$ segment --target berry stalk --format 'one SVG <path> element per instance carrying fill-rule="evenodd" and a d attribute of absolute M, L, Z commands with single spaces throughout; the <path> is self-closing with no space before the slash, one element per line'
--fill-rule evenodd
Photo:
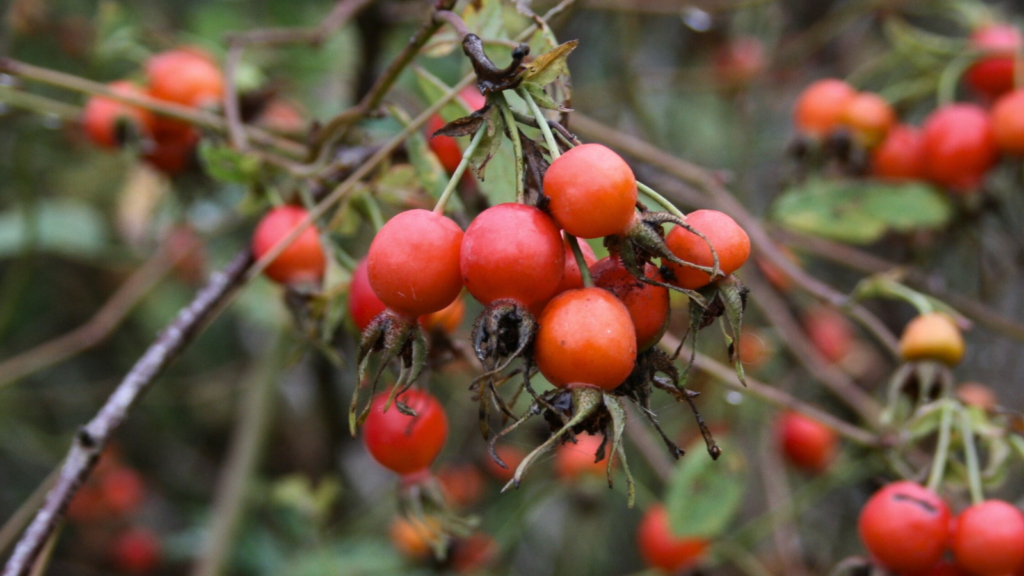
<path fill-rule="evenodd" d="M 469 160 L 486 132 L 486 128 L 482 127 L 474 135 L 470 143 L 465 150 L 463 154 L 462 159 L 452 175 L 446 187 L 442 193 L 433 211 L 438 214 L 443 214 L 448 200 L 456 188 L 467 168 L 469 164 Z"/>
<path fill-rule="evenodd" d="M 984 496 L 980 474 L 980 466 L 974 439 L 973 428 L 970 415 L 965 409 L 960 412 L 960 418 L 961 432 L 963 437 L 965 457 L 968 476 L 968 481 L 971 498 L 973 504 L 981 504 L 984 500 Z"/>
<path fill-rule="evenodd" d="M 524 89 L 519 88 L 517 92 L 526 102 L 535 118 L 543 135 L 551 157 L 552 161 L 556 160 L 561 155 L 559 147 L 543 113 L 530 94 Z"/>

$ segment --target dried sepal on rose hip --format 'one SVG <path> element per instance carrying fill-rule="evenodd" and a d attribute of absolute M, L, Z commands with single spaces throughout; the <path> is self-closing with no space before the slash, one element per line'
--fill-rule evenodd
<path fill-rule="evenodd" d="M 462 280 L 468 292 L 486 308 L 474 323 L 472 338 L 473 348 L 485 371 L 474 380 L 473 388 L 479 392 L 481 425 L 486 438 L 489 434 L 488 415 L 493 403 L 506 415 L 512 414 L 498 393 L 494 378 L 515 359 L 528 353 L 537 329 L 536 315 L 559 288 L 565 271 L 565 251 L 563 239 L 551 218 L 539 209 L 521 204 L 507 203 L 489 208 L 477 216 L 467 229 L 462 241 L 460 260 Z"/>
<path fill-rule="evenodd" d="M 375 394 L 377 385 L 386 367 L 394 360 L 400 360 L 400 374 L 391 396 L 398 396 L 418 378 L 426 359 L 427 344 L 418 322 L 419 318 L 442 310 L 456 300 L 462 288 L 459 260 L 463 232 L 456 223 L 439 213 L 417 209 L 400 213 L 385 224 L 374 238 L 366 259 L 367 280 L 375 295 L 385 305 L 385 310 L 373 318 L 363 332 L 357 358 L 360 386 L 363 381 L 374 353 L 380 353 L 379 364 L 370 381 L 371 394 Z M 357 427 L 368 417 L 370 405 L 359 411 L 359 386 L 350 403 L 349 418 L 350 429 L 354 436 Z M 410 414 L 409 408 L 399 399 L 397 409 Z"/>

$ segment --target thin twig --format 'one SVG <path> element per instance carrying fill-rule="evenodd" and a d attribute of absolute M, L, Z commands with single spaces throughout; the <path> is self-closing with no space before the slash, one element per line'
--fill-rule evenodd
<path fill-rule="evenodd" d="M 364 8 L 370 4 L 373 0 L 338 0 L 328 16 L 315 27 L 289 28 L 272 28 L 227 34 L 226 40 L 229 47 L 225 67 L 225 80 L 224 111 L 232 144 L 236 149 L 244 150 L 248 147 L 246 132 L 243 127 L 239 111 L 237 87 L 237 71 L 246 46 L 271 46 L 290 43 L 306 43 L 316 46 L 321 44 Z"/>
<path fill-rule="evenodd" d="M 248 249 L 241 253 L 221 272 L 215 273 L 207 284 L 190 304 L 180 311 L 172 323 L 162 332 L 128 373 L 95 417 L 77 433 L 72 447 L 62 467 L 57 483 L 48 494 L 44 503 L 16 546 L 1 576 L 26 576 L 49 539 L 72 497 L 91 471 L 112 434 L 126 418 L 130 409 L 164 369 L 175 359 L 220 307 L 243 283 L 246 271 L 252 263 L 252 254 Z"/>
<path fill-rule="evenodd" d="M 0 73 L 7 73 L 24 79 L 90 95 L 97 95 L 143 108 L 164 116 L 187 122 L 191 124 L 224 133 L 228 130 L 227 122 L 221 116 L 205 111 L 137 94 L 114 91 L 104 84 L 61 72 L 44 68 L 7 58 L 0 58 Z M 276 149 L 295 158 L 302 158 L 306 152 L 306 147 L 297 142 L 276 136 L 265 130 L 255 127 L 249 126 L 244 128 L 252 140 Z"/>
<path fill-rule="evenodd" d="M 755 268 L 746 272 L 742 277 L 751 291 L 751 301 L 760 309 L 771 324 L 778 330 L 784 345 L 792 352 L 792 356 L 818 381 L 856 412 L 867 423 L 875 424 L 880 411 L 880 406 L 871 396 L 858 386 L 851 377 L 833 364 L 827 361 L 811 342 L 781 297 L 762 277 Z"/>
<path fill-rule="evenodd" d="M 943 287 L 944 279 L 929 275 L 917 269 L 894 263 L 874 255 L 843 244 L 786 230 L 771 230 L 772 234 L 785 244 L 803 250 L 858 271 L 870 274 L 882 273 L 899 270 L 904 283 L 918 290 L 929 294 L 945 302 L 976 323 L 1008 338 L 1024 343 L 1024 327 L 1005 315 L 988 307 L 974 298 Z"/>
<path fill-rule="evenodd" d="M 773 242 L 758 220 L 739 202 L 735 199 L 709 171 L 665 152 L 637 138 L 596 121 L 578 113 L 573 113 L 573 129 L 593 140 L 605 142 L 676 177 L 705 194 L 716 204 L 719 209 L 733 217 L 749 236 L 754 250 L 761 256 L 777 267 L 797 285 L 816 298 L 835 307 L 841 308 L 866 329 L 894 358 L 898 356 L 897 339 L 881 320 L 860 305 L 850 304 L 847 296 L 815 278 L 789 259 Z"/>
<path fill-rule="evenodd" d="M 396 56 L 370 89 L 356 105 L 331 119 L 318 133 L 310 149 L 309 154 L 311 160 L 319 158 L 323 149 L 333 142 L 340 141 L 352 125 L 366 116 L 379 106 L 385 96 L 403 71 L 424 46 L 443 25 L 432 16 L 410 40 L 400 53 Z M 454 6 L 455 0 L 440 0 L 435 10 L 449 10 Z"/>
<path fill-rule="evenodd" d="M 165 251 L 160 250 L 130 276 L 93 316 L 82 325 L 64 334 L 8 359 L 0 363 L 0 390 L 5 387 L 31 374 L 61 362 L 101 343 L 113 332 L 140 301 L 167 274 L 174 264 Z"/>
<path fill-rule="evenodd" d="M 250 479 L 256 470 L 273 413 L 276 377 L 280 366 L 284 339 L 281 334 L 275 333 L 259 361 L 254 363 L 244 380 L 243 387 L 244 395 L 234 434 L 223 471 L 218 483 L 211 515 L 211 524 L 205 544 L 206 550 L 192 571 L 193 576 L 216 576 L 222 572 L 224 562 L 230 555 L 246 500 Z"/>
<path fill-rule="evenodd" d="M 879 446 L 882 440 L 873 433 L 846 422 L 814 406 L 804 402 L 783 391 L 747 376 L 745 387 L 739 380 L 734 369 L 700 353 L 695 354 L 694 368 L 707 373 L 735 390 L 750 394 L 773 405 L 795 411 L 818 421 L 834 430 L 837 434 L 857 443 L 868 446 Z M 680 340 L 672 334 L 665 334 L 657 346 L 668 353 L 674 353 L 680 344 Z M 692 353 L 686 346 L 680 356 L 686 358 Z"/>
<path fill-rule="evenodd" d="M 338 0 L 328 15 L 316 27 L 305 27 L 269 28 L 249 31 L 230 33 L 226 36 L 229 44 L 270 46 L 293 43 L 307 43 L 315 46 L 321 44 L 338 30 L 356 14 L 370 4 L 374 0 Z"/>
<path fill-rule="evenodd" d="M 239 150 L 246 150 L 248 146 L 248 141 L 245 129 L 242 122 L 238 98 L 237 81 L 237 70 L 240 64 L 244 48 L 241 44 L 231 44 L 228 49 L 225 65 L 225 90 L 223 98 L 223 107 L 230 140 L 233 147 Z"/>

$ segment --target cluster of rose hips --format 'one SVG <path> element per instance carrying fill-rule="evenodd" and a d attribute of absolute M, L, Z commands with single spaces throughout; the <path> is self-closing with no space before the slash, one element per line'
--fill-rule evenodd
<path fill-rule="evenodd" d="M 973 504 L 954 517 L 941 497 L 932 490 L 911 481 L 899 481 L 886 486 L 871 496 L 860 513 L 858 528 L 862 542 L 875 561 L 895 574 L 964 574 L 970 576 L 994 576 L 1016 574 L 1024 565 L 1024 516 L 1019 509 L 1007 502 L 993 499 Z M 952 555 L 952 564 L 944 559 L 948 550 Z"/>
<path fill-rule="evenodd" d="M 669 316 L 669 288 L 694 291 L 712 283 L 712 271 L 726 277 L 742 265 L 749 255 L 749 238 L 730 217 L 707 209 L 693 213 L 661 239 L 666 257 L 660 270 L 632 239 L 637 235 L 660 235 L 637 208 L 637 182 L 624 159 L 603 146 L 588 143 L 571 149 L 553 161 L 544 177 L 545 209 L 513 202 L 494 206 L 478 214 L 465 232 L 439 210 L 410 209 L 395 216 L 379 230 L 364 261 L 354 270 L 349 297 L 350 314 L 363 333 L 359 362 L 362 372 L 372 352 L 383 351 L 373 386 L 391 361 L 400 361 L 400 378 L 389 394 L 375 396 L 361 412 L 353 398 L 352 426 L 365 422 L 367 447 L 384 465 L 403 475 L 418 473 L 430 465 L 445 440 L 443 419 L 427 418 L 413 403 L 440 408 L 425 392 L 405 391 L 416 379 L 427 345 L 419 326 L 438 326 L 447 331 L 460 323 L 464 308 L 459 296 L 463 288 L 487 308 L 474 327 L 473 345 L 490 379 L 524 353 L 529 358 L 528 375 L 534 368 L 558 389 L 614 392 L 635 372 L 639 353 L 652 349 L 664 332 Z M 266 267 L 265 274 L 282 284 L 315 283 L 322 278 L 328 261 L 316 230 L 310 226 Z M 265 255 L 309 214 L 301 207 L 285 206 L 272 209 L 260 222 L 252 239 L 256 257 Z M 400 450 L 398 441 L 377 442 L 379 420 L 386 414 L 399 420 L 394 429 L 406 433 L 421 431 L 409 450 Z M 611 255 L 598 261 L 583 239 L 605 238 Z M 496 393 L 487 396 L 481 398 L 501 403 Z M 494 392 L 497 385 L 491 379 L 484 384 Z M 394 403 L 399 412 L 387 412 Z"/>
<path fill-rule="evenodd" d="M 91 141 L 101 147 L 111 149 L 119 147 L 129 142 L 137 144 L 144 159 L 154 167 L 170 175 L 178 174 L 190 166 L 200 135 L 199 131 L 188 123 L 158 115 L 136 106 L 101 96 L 92 96 L 83 110 L 81 121 L 86 133 Z M 224 94 L 224 76 L 210 55 L 198 48 L 187 47 L 159 53 L 149 58 L 144 67 L 145 82 L 141 85 L 128 80 L 121 80 L 110 83 L 109 88 L 119 94 L 140 96 L 145 95 L 160 100 L 193 108 L 204 108 L 219 105 Z"/>
<path fill-rule="evenodd" d="M 1014 90 L 1014 64 L 1017 52 L 1024 47 L 1024 39 L 1016 26 L 993 24 L 979 29 L 970 37 L 969 48 L 985 54 L 966 71 L 965 80 L 983 103 L 954 103 L 941 105 L 928 116 L 920 129 L 899 122 L 891 105 L 876 94 L 857 91 L 841 80 L 827 79 L 814 82 L 802 92 L 795 107 L 794 122 L 800 132 L 813 138 L 825 138 L 839 130 L 846 130 L 864 148 L 870 152 L 870 174 L 883 179 L 928 181 L 955 194 L 966 195 L 978 190 L 987 174 L 997 163 L 1001 154 L 1016 156 L 1024 155 L 1024 90 Z"/>
<path fill-rule="evenodd" d="M 70 522 L 83 526 L 86 530 L 97 531 L 97 527 L 103 529 L 98 532 L 109 536 L 109 540 L 104 546 L 110 562 L 119 572 L 127 574 L 150 574 L 159 566 L 162 556 L 162 547 L 159 537 L 151 530 L 143 526 L 133 525 L 135 516 L 146 498 L 146 489 L 144 481 L 136 471 L 121 462 L 115 452 L 107 450 L 101 457 L 95 471 L 86 484 L 81 486 L 68 506 L 67 515 Z"/>

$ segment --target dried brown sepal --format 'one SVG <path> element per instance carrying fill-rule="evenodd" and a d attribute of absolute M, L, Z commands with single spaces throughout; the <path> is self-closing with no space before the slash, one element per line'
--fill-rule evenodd
<path fill-rule="evenodd" d="M 414 416 L 416 412 L 401 401 L 400 396 L 415 382 L 423 368 L 427 355 L 427 343 L 416 319 L 409 319 L 386 310 L 373 319 L 362 335 L 357 357 L 359 383 L 354 391 L 349 410 L 349 425 L 351 434 L 355 437 L 357 428 L 363 423 L 369 414 L 369 402 L 360 412 L 359 405 L 360 393 L 370 362 L 374 355 L 379 354 L 379 363 L 370 380 L 370 398 L 376 393 L 378 384 L 386 368 L 396 359 L 400 362 L 399 377 L 385 406 L 386 411 L 393 400 L 398 410 L 405 414 Z"/>

